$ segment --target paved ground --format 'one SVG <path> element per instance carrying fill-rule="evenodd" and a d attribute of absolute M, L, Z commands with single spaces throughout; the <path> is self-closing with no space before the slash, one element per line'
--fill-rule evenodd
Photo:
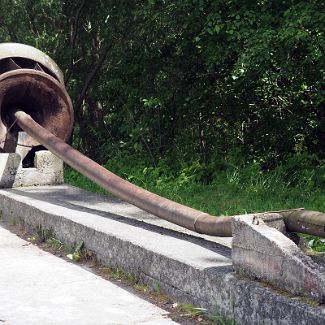
<path fill-rule="evenodd" d="M 85 246 L 96 254 L 97 258 L 104 264 L 113 268 L 117 267 L 138 276 L 141 282 L 152 288 L 159 286 L 161 291 L 179 302 L 190 302 L 195 306 L 204 307 L 214 315 L 222 315 L 243 325 L 325 325 L 325 307 L 308 304 L 303 300 L 284 295 L 256 281 L 251 281 L 235 275 L 233 271 L 229 238 L 216 238 L 195 234 L 170 224 L 121 201 L 108 196 L 101 196 L 68 186 L 63 185 L 0 190 L 0 215 L 4 221 L 22 223 L 30 230 L 35 229 L 40 225 L 46 229 L 51 229 L 57 238 L 67 244 L 74 244 L 83 241 Z M 1 230 L 0 238 L 0 319 L 11 321 L 10 325 L 57 324 L 168 324 L 172 322 L 164 311 L 103 280 L 73 264 L 65 262 L 38 250 L 21 240 Z"/>
<path fill-rule="evenodd" d="M 97 276 L 78 266 L 63 260 L 41 250 L 4 229 L 0 227 L 0 325 L 56 325 L 65 324 L 74 325 L 135 324 L 177 324 L 168 318 L 168 313 L 118 286 Z"/>

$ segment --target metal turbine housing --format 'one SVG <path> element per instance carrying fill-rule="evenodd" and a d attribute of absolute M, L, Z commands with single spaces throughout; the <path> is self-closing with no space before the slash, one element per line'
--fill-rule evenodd
<path fill-rule="evenodd" d="M 11 111 L 18 109 L 24 111 L 45 128 L 64 141 L 68 140 L 71 134 L 73 125 L 73 110 L 71 100 L 65 88 L 64 83 L 63 73 L 57 65 L 49 56 L 35 48 L 30 46 L 17 43 L 2 43 L 0 46 L 0 113 L 1 117 L 0 122 L 0 148 L 5 149 L 8 130 L 13 123 Z M 24 145 L 35 146 L 39 144 L 32 138 L 28 135 L 24 140 Z M 20 130 L 16 124 L 13 130 L 18 131 Z"/>

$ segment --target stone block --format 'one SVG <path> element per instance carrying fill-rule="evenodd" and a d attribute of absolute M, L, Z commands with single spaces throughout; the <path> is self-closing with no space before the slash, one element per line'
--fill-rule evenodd
<path fill-rule="evenodd" d="M 309 297 L 321 303 L 325 303 L 325 274 L 324 269 L 321 265 L 316 263 L 308 256 L 303 253 L 297 245 L 277 229 L 268 226 L 260 215 L 246 215 L 234 217 L 233 225 L 233 239 L 232 260 L 235 271 L 250 278 L 266 282 L 279 289 L 287 291 L 294 295 L 305 296 Z"/>
<path fill-rule="evenodd" d="M 49 151 L 46 150 L 36 151 L 35 156 L 34 163 L 35 167 L 39 172 L 48 174 L 49 173 L 59 173 L 63 171 L 63 161 Z"/>
<path fill-rule="evenodd" d="M 0 153 L 0 188 L 20 187 L 44 185 L 56 185 L 64 183 L 63 172 L 63 161 L 48 151 L 43 150 L 35 152 L 34 164 L 35 168 L 23 168 L 20 155 L 16 153 Z"/>
<path fill-rule="evenodd" d="M 21 158 L 19 154 L 15 153 L 0 153 L 0 187 L 3 188 L 8 188 L 13 187 L 17 174 L 21 164 Z"/>

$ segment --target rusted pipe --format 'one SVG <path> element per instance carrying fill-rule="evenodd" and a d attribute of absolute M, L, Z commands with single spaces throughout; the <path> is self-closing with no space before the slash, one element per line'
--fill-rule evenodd
<path fill-rule="evenodd" d="M 107 170 L 95 162 L 85 156 L 70 146 L 34 121 L 31 116 L 22 111 L 15 111 L 14 116 L 19 127 L 69 165 L 111 193 L 124 200 L 152 214 L 171 222 L 196 232 L 204 234 L 225 237 L 232 236 L 232 217 L 216 217 L 180 204 L 159 196 L 130 183 Z M 287 231 L 305 233 L 325 237 L 325 213 L 300 209 L 294 209 L 290 210 L 266 212 L 262 214 L 275 213 L 282 215 L 286 226 Z"/>
<path fill-rule="evenodd" d="M 321 237 L 325 237 L 325 213 L 316 211 L 310 211 L 303 209 L 291 209 L 293 210 L 281 211 L 277 213 L 281 214 L 284 220 L 287 230 L 291 232 L 297 232 L 309 234 Z"/>
<path fill-rule="evenodd" d="M 208 214 L 177 203 L 152 193 L 126 181 L 102 167 L 73 148 L 34 121 L 31 116 L 22 111 L 17 111 L 13 113 L 19 127 L 69 165 L 114 195 L 146 211 L 166 220 L 196 232 L 209 235 L 222 236 L 232 236 L 231 223 L 232 217 L 215 217 Z"/>

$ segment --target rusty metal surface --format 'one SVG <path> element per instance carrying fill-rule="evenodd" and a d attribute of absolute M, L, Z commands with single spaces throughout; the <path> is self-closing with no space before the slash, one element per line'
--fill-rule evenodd
<path fill-rule="evenodd" d="M 102 187 L 118 197 L 134 205 L 159 217 L 191 230 L 208 235 L 223 236 L 231 236 L 231 217 L 215 217 L 201 211 L 196 210 L 161 197 L 143 189 L 126 181 L 112 173 L 74 149 L 63 141 L 52 134 L 37 123 L 27 114 L 22 111 L 18 111 L 14 114 L 18 124 L 23 130 L 40 143 L 71 166 Z"/>
<path fill-rule="evenodd" d="M 299 232 L 314 235 L 321 237 L 325 237 L 325 213 L 320 212 L 316 211 L 310 211 L 302 209 L 294 209 L 292 210 L 280 212 L 281 216 L 282 214 L 287 229 L 290 229 L 291 232 Z"/>
<path fill-rule="evenodd" d="M 24 137 L 23 143 L 18 143 L 14 141 L 17 136 L 18 128 L 14 127 L 9 135 L 8 131 L 14 122 L 11 118 L 10 109 L 20 108 L 28 113 L 40 124 L 57 136 L 66 142 L 70 137 L 73 125 L 73 112 L 71 100 L 65 89 L 64 84 L 63 73 L 56 64 L 49 56 L 35 48 L 27 45 L 16 43 L 1 43 L 0 49 L 0 149 L 6 152 L 18 152 L 20 147 L 26 148 L 19 151 L 23 158 L 29 151 L 28 147 L 40 145 L 35 139 L 29 136 Z"/>
<path fill-rule="evenodd" d="M 26 45 L 18 43 L 0 43 L 0 61 L 9 58 L 19 58 L 28 59 L 36 62 L 40 64 L 44 67 L 51 71 L 54 75 L 60 82 L 62 84 L 64 84 L 64 77 L 62 72 L 56 63 L 47 55 L 41 51 L 31 46 Z"/>
<path fill-rule="evenodd" d="M 71 101 L 63 85 L 51 76 L 43 72 L 29 69 L 20 69 L 0 74 L 0 112 L 1 116 L 0 129 L 0 140 L 6 139 L 7 129 L 14 121 L 10 110 L 14 108 L 19 108 L 25 111 L 33 117 L 38 123 L 66 142 L 70 137 L 73 125 L 73 111 Z M 24 145 L 28 146 L 33 146 L 38 144 L 37 140 L 29 136 L 25 140 Z M 0 145 L 3 149 L 5 146 L 5 142 Z M 17 129 L 12 131 L 18 131 Z"/>

